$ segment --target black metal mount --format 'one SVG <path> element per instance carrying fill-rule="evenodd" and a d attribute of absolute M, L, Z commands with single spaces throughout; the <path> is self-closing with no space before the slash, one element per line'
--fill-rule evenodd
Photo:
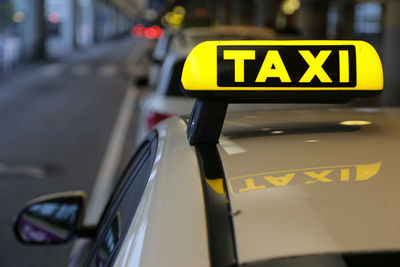
<path fill-rule="evenodd" d="M 191 145 L 204 144 L 214 144 L 218 143 L 225 117 L 227 109 L 228 104 L 227 100 L 223 99 L 196 99 L 188 124 L 187 131 L 188 140 Z"/>
<path fill-rule="evenodd" d="M 335 95 L 333 92 L 324 92 L 321 94 L 314 92 L 315 96 L 311 95 L 307 98 L 303 95 L 302 98 L 299 92 L 294 91 L 292 95 L 290 92 L 272 92 L 273 93 L 277 93 L 274 98 L 270 96 L 271 92 L 256 92 L 252 94 L 248 92 L 230 92 L 229 95 L 222 95 L 227 92 L 207 92 L 203 94 L 207 97 L 196 98 L 188 124 L 187 129 L 187 135 L 190 145 L 209 144 L 217 144 L 219 139 L 229 103 L 344 103 L 350 100 L 350 98 L 344 98 L 339 90 Z M 202 94 L 195 92 L 198 96 Z M 209 95 L 214 93 L 219 95 Z"/>

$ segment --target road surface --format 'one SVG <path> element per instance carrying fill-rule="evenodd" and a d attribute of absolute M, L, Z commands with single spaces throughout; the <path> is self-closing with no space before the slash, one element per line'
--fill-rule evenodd
<path fill-rule="evenodd" d="M 130 67 L 140 56 L 145 55 L 149 45 L 143 40 L 127 39 L 105 44 L 89 49 L 72 53 L 63 59 L 51 63 L 28 67 L 3 80 L 0 84 L 0 203 L 1 210 L 0 223 L 0 266 L 62 266 L 66 264 L 71 245 L 41 246 L 27 246 L 18 243 L 13 236 L 11 226 L 12 218 L 20 206 L 31 199 L 44 194 L 72 190 L 83 190 L 90 193 L 97 178 L 103 174 L 103 179 L 115 179 L 109 175 L 117 168 L 112 166 L 104 167 L 105 161 L 113 161 L 119 165 L 126 160 L 128 154 L 132 152 L 135 116 L 134 107 L 138 93 L 130 94 L 131 100 L 124 103 L 128 90 L 131 78 Z M 110 151 L 110 146 L 115 146 L 115 135 L 119 138 L 119 146 L 123 145 L 123 151 Z M 122 117 L 122 124 L 117 122 Z M 132 114 L 127 114 L 130 109 Z"/>

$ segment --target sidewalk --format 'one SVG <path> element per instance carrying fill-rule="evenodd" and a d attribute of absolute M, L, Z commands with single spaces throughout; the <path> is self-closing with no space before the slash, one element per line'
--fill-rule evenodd
<path fill-rule="evenodd" d="M 139 61 L 139 65 L 148 64 L 146 61 L 148 57 L 146 57 L 153 47 L 152 42 L 146 39 L 136 39 L 131 37 L 127 37 L 122 39 L 109 41 L 97 44 L 93 46 L 76 50 L 70 51 L 61 57 L 55 58 L 50 58 L 45 61 L 41 61 L 22 63 L 18 64 L 13 72 L 5 76 L 0 73 L 0 88 L 7 84 L 9 82 L 23 76 L 25 80 L 36 79 L 38 72 L 46 72 L 50 74 L 53 72 L 58 73 L 63 69 L 68 66 L 87 61 L 97 57 L 100 55 L 109 52 L 110 46 L 114 46 L 120 44 L 126 44 L 139 45 L 141 50 L 145 50 L 142 57 Z M 137 67 L 130 65 L 126 65 L 123 70 L 128 74 L 131 75 L 137 71 Z M 147 48 L 143 47 L 147 45 Z"/>

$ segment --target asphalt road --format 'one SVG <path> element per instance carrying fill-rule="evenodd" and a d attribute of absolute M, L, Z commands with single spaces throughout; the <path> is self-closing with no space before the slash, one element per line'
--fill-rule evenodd
<path fill-rule="evenodd" d="M 67 262 L 71 245 L 44 246 L 30 246 L 19 244 L 13 236 L 11 224 L 13 216 L 21 205 L 31 199 L 44 194 L 72 190 L 84 190 L 90 193 L 104 156 L 122 102 L 130 81 L 129 67 L 143 52 L 147 45 L 141 40 L 127 39 L 98 46 L 94 48 L 76 52 L 50 64 L 41 64 L 29 67 L 0 82 L 0 238 L 0 266 L 64 266 Z M 132 149 L 135 125 L 132 123 L 124 151 L 123 162 Z M 136 121 L 134 116 L 130 121 Z"/>

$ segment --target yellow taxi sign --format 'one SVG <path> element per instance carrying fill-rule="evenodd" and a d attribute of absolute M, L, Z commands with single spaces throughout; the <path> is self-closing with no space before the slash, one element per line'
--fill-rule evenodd
<path fill-rule="evenodd" d="M 243 96 L 245 98 L 251 98 L 255 95 L 260 95 L 264 98 L 279 98 L 283 99 L 288 96 L 294 99 L 299 97 L 334 98 L 345 98 L 361 96 L 376 95 L 382 91 L 383 85 L 383 73 L 380 59 L 374 48 L 366 42 L 360 41 L 326 41 L 209 41 L 201 43 L 193 49 L 187 58 L 183 69 L 182 80 L 185 94 L 196 97 L 222 97 L 239 99 Z M 240 92 L 246 93 L 240 96 Z"/>

